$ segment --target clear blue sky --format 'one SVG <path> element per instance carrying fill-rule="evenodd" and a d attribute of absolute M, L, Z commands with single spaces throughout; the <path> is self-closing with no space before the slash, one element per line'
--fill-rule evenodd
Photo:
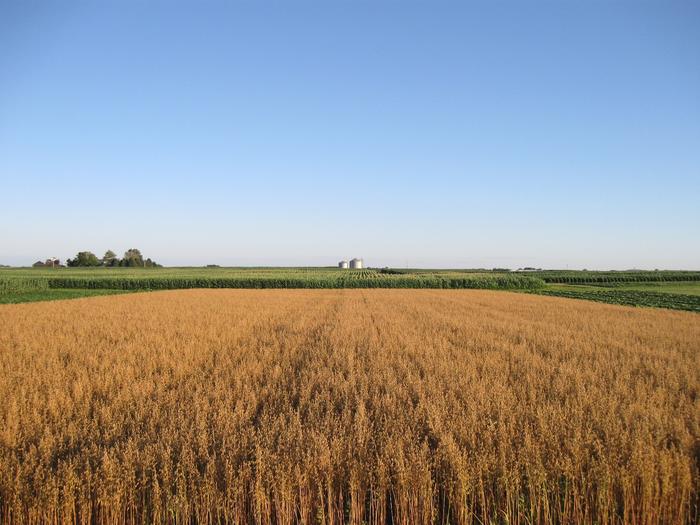
<path fill-rule="evenodd" d="M 200 2 L 0 2 L 0 264 L 27 264 L 52 255 L 64 259 L 80 250 L 121 252 L 133 246 L 163 264 L 333 264 L 340 259 L 364 255 L 367 264 L 430 267 L 700 268 L 700 3 L 661 1 L 442 2 L 436 1 Z"/>

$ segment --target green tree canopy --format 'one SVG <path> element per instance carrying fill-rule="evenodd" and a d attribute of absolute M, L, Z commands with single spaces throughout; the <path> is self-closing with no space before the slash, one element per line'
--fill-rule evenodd
<path fill-rule="evenodd" d="M 146 266 L 142 255 L 140 250 L 132 248 L 126 251 L 123 258 L 120 262 L 120 266 L 133 267 L 142 267 Z"/>
<path fill-rule="evenodd" d="M 101 262 L 94 253 L 88 251 L 84 251 L 78 253 L 74 259 L 68 259 L 67 262 L 68 266 L 76 267 L 79 266 L 86 266 L 90 267 L 95 266 L 100 266 Z"/>
<path fill-rule="evenodd" d="M 118 264 L 119 260 L 116 255 L 112 250 L 107 250 L 104 255 L 102 259 L 102 262 L 104 266 L 114 266 Z"/>

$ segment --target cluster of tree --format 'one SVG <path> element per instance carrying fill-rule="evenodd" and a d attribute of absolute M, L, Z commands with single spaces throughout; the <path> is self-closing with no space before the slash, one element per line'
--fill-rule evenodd
<path fill-rule="evenodd" d="M 113 251 L 108 250 L 100 260 L 94 253 L 87 251 L 80 252 L 72 259 L 67 259 L 67 265 L 71 267 L 95 267 L 99 266 L 112 267 L 159 267 L 160 265 L 148 258 L 144 260 L 140 250 L 131 248 L 125 252 L 123 258 L 119 259 Z"/>

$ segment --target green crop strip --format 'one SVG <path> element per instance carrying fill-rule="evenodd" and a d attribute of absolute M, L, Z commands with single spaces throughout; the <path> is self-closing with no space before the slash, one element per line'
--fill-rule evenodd
<path fill-rule="evenodd" d="M 634 306 L 665 308 L 700 312 L 700 296 L 693 295 L 631 290 L 590 290 L 586 289 L 578 290 L 545 289 L 537 292 L 538 294 L 578 299 L 582 299 L 615 304 Z"/>
<path fill-rule="evenodd" d="M 363 269 L 313 268 L 266 268 L 160 268 L 154 269 L 120 268 L 0 269 L 0 302 L 21 302 L 46 298 L 80 296 L 76 293 L 68 294 L 65 290 L 84 290 L 141 291 L 204 288 L 232 288 L 255 289 L 287 288 L 300 289 L 339 288 L 473 289 L 518 290 L 564 297 L 591 300 L 615 304 L 669 308 L 700 312 L 700 294 L 694 293 L 694 286 L 700 286 L 700 272 L 674 271 L 648 271 L 600 272 L 556 270 L 516 272 L 473 270 Z M 633 283 L 648 285 L 650 289 L 631 289 Z M 669 286 L 675 282 L 678 294 Z"/>

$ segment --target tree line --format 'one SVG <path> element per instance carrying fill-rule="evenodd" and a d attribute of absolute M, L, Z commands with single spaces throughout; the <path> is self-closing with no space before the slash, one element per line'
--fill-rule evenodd
<path fill-rule="evenodd" d="M 100 266 L 109 267 L 145 267 L 149 268 L 162 266 L 148 258 L 144 259 L 139 249 L 132 248 L 126 251 L 121 259 L 111 250 L 107 250 L 102 258 L 98 258 L 95 254 L 89 251 L 84 251 L 80 252 L 72 259 L 66 261 L 67 266 L 72 267 L 96 267 Z"/>
<path fill-rule="evenodd" d="M 160 267 L 162 266 L 149 258 L 144 259 L 139 249 L 132 248 L 126 251 L 121 259 L 111 250 L 107 250 L 102 258 L 98 258 L 93 252 L 87 251 L 78 252 L 76 256 L 72 259 L 67 259 L 66 265 L 70 267 L 143 267 L 149 268 Z M 53 257 L 43 261 L 39 260 L 33 264 L 33 268 L 61 268 L 65 266 L 61 264 L 60 259 Z"/>

